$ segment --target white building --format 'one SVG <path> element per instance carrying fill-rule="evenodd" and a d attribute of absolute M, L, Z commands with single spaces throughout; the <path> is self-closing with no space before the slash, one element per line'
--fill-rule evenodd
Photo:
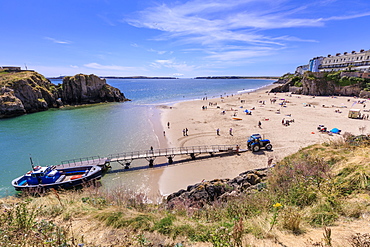
<path fill-rule="evenodd" d="M 308 65 L 308 71 L 315 72 L 328 72 L 348 70 L 350 69 L 365 72 L 370 72 L 370 50 L 364 51 L 366 50 L 360 50 L 359 52 L 353 51 L 351 53 L 345 52 L 342 54 L 338 52 L 335 56 L 329 55 L 326 57 L 317 57 L 310 60 Z M 296 72 L 302 74 L 305 72 L 304 65 L 297 67 Z"/>

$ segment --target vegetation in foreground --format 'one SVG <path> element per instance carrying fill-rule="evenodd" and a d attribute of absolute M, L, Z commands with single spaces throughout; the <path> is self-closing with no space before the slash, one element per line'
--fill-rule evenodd
<path fill-rule="evenodd" d="M 370 234 L 357 234 L 346 236 L 346 243 L 336 244 L 332 241 L 336 234 L 331 231 L 332 226 L 341 222 L 349 222 L 358 220 L 369 212 L 370 166 L 370 143 L 369 136 L 355 137 L 345 133 L 343 139 L 331 139 L 326 143 L 305 148 L 281 161 L 272 169 L 265 186 L 259 186 L 260 190 L 226 201 L 218 201 L 201 208 L 192 208 L 180 206 L 172 210 L 167 209 L 165 203 L 157 204 L 144 203 L 146 199 L 142 194 L 134 194 L 122 189 L 107 191 L 102 188 L 87 188 L 81 191 L 71 192 L 60 192 L 52 191 L 46 195 L 1 199 L 2 210 L 0 216 L 0 246 L 186 246 L 190 246 L 197 242 L 205 242 L 215 246 L 257 246 L 255 241 L 272 239 L 276 243 L 284 243 L 281 233 L 292 237 L 301 236 L 313 229 L 322 229 L 319 241 L 306 240 L 307 246 L 370 246 Z"/>

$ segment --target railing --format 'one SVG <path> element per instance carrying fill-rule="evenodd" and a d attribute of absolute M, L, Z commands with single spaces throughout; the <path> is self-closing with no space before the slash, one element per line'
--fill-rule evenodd
<path fill-rule="evenodd" d="M 73 166 L 80 165 L 92 165 L 97 163 L 98 160 L 98 163 L 103 162 L 104 162 L 108 159 L 104 158 L 99 157 L 101 156 L 90 156 L 92 157 L 87 157 L 74 159 L 62 161 L 61 164 L 61 165 L 65 166 L 67 165 L 72 166 L 73 163 L 75 165 Z"/>
<path fill-rule="evenodd" d="M 212 145 L 210 146 L 196 146 L 184 147 L 172 148 L 160 149 L 140 151 L 127 152 L 109 155 L 108 158 L 111 160 L 129 160 L 143 158 L 148 158 L 162 156 L 169 156 L 185 154 L 204 153 L 223 152 L 236 150 L 236 146 L 226 145 Z"/>

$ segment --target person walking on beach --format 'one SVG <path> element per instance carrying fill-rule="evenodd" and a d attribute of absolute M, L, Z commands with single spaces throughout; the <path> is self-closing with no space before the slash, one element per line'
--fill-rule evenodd
<path fill-rule="evenodd" d="M 184 128 L 183 130 L 183 136 L 185 136 L 185 132 L 186 132 Z"/>
<path fill-rule="evenodd" d="M 258 127 L 261 128 L 261 122 L 259 120 L 258 125 Z"/>
<path fill-rule="evenodd" d="M 188 129 L 186 127 L 185 131 L 185 135 L 188 136 Z"/>
<path fill-rule="evenodd" d="M 233 135 L 232 130 L 233 132 L 232 128 L 229 129 L 229 133 L 232 137 Z"/>
<path fill-rule="evenodd" d="M 170 127 L 170 122 L 168 122 L 167 124 L 168 130 Z"/>
<path fill-rule="evenodd" d="M 218 127 L 216 131 L 216 132 L 218 136 L 220 135 L 220 131 Z"/>

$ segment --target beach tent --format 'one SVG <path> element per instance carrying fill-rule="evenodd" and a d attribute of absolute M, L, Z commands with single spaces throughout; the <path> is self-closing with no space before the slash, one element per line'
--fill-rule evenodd
<path fill-rule="evenodd" d="M 348 118 L 355 118 L 353 119 L 360 118 L 361 116 L 361 112 L 360 114 L 361 109 L 350 109 L 348 114 Z"/>
<path fill-rule="evenodd" d="M 245 110 L 243 111 L 247 113 L 251 112 L 247 109 Z"/>
<path fill-rule="evenodd" d="M 332 133 L 338 134 L 342 131 L 337 128 L 333 128 L 333 129 L 329 131 Z"/>

